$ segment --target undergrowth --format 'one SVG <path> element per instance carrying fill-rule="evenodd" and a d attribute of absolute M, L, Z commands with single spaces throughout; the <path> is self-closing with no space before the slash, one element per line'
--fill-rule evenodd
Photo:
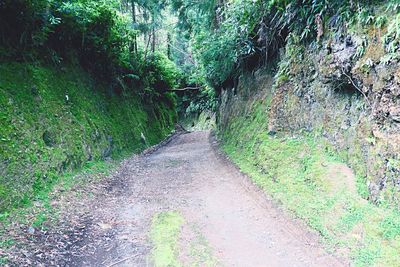
<path fill-rule="evenodd" d="M 346 176 L 339 171 L 331 172 L 335 167 L 344 165 L 340 160 L 318 137 L 307 134 L 301 134 L 294 136 L 272 136 L 267 134 L 268 119 L 266 103 L 258 102 L 253 107 L 251 112 L 232 119 L 229 125 L 220 135 L 224 143 L 223 148 L 233 161 L 240 166 L 241 170 L 249 175 L 257 185 L 310 226 L 319 232 L 330 249 L 339 251 L 350 257 L 356 266 L 398 266 L 398 251 L 400 251 L 400 212 L 387 207 L 373 205 L 362 197 L 362 189 L 358 185 L 357 176 L 352 177 L 352 181 L 345 182 Z"/>

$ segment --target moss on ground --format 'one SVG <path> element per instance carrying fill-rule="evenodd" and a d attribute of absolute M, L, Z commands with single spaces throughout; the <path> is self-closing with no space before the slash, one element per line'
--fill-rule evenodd
<path fill-rule="evenodd" d="M 88 162 L 97 162 L 109 157 L 118 158 L 141 150 L 160 141 L 171 132 L 176 118 L 173 103 L 161 102 L 154 106 L 146 105 L 136 96 L 132 94 L 117 96 L 110 94 L 107 85 L 95 83 L 86 72 L 77 67 L 71 66 L 60 70 L 33 64 L 19 63 L 2 63 L 0 67 L 0 210 L 26 203 L 59 179 L 60 174 L 81 168 Z M 143 133 L 145 142 L 141 137 Z"/>
<path fill-rule="evenodd" d="M 327 166 L 334 164 L 342 164 L 339 156 L 318 137 L 307 134 L 271 136 L 267 134 L 268 119 L 266 103 L 258 102 L 253 105 L 251 112 L 231 119 L 228 127 L 219 133 L 225 151 L 238 166 L 253 179 L 256 184 L 294 214 L 305 221 L 321 234 L 329 249 L 336 249 L 351 257 L 355 266 L 398 266 L 400 246 L 400 214 L 397 210 L 382 206 L 373 205 L 363 198 L 363 188 L 356 185 L 361 182 L 353 181 L 356 188 L 353 192 L 345 183 L 341 184 L 341 174 L 332 175 Z"/>
<path fill-rule="evenodd" d="M 154 216 L 151 229 L 151 237 L 153 244 L 152 259 L 155 267 L 159 267 L 178 266 L 182 266 L 178 259 L 179 250 L 178 245 L 179 236 L 181 231 L 181 228 L 184 223 L 184 219 L 179 213 L 175 212 L 162 212 Z"/>
<path fill-rule="evenodd" d="M 219 266 L 217 259 L 214 257 L 212 249 L 206 239 L 196 225 L 188 224 L 179 212 L 171 211 L 158 213 L 154 216 L 150 233 L 153 245 L 152 256 L 153 265 L 157 267 L 184 266 Z M 186 231 L 182 229 L 186 227 Z"/>
<path fill-rule="evenodd" d="M 196 225 L 188 225 L 188 227 L 191 232 L 193 236 L 191 240 L 190 240 L 188 244 L 183 244 L 183 246 L 186 246 L 186 250 L 188 250 L 188 263 L 185 263 L 186 266 L 199 267 L 204 267 L 221 266 L 217 259 L 214 255 L 213 250 L 205 237 L 201 232 Z"/>

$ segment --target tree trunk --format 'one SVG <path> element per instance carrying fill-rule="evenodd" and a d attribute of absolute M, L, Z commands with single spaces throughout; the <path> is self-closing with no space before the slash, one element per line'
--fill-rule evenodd
<path fill-rule="evenodd" d="M 156 39 L 156 33 L 155 26 L 156 28 L 155 21 L 155 15 L 153 10 L 152 19 L 152 51 L 153 55 L 155 53 Z"/>
<path fill-rule="evenodd" d="M 136 16 L 136 8 L 135 1 L 133 0 L 131 0 L 132 14 L 132 22 L 135 29 L 136 29 L 136 21 L 137 23 Z M 135 54 L 136 56 L 138 52 L 137 38 L 136 33 L 133 39 L 133 50 Z"/>
<path fill-rule="evenodd" d="M 168 31 L 167 36 L 167 55 L 168 59 L 171 59 L 171 42 L 172 40 L 171 35 Z"/>

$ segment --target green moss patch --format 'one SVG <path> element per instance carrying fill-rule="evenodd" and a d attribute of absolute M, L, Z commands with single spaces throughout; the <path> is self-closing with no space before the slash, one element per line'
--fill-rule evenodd
<path fill-rule="evenodd" d="M 153 219 L 151 230 L 151 237 L 153 244 L 152 258 L 155 266 L 159 267 L 176 266 L 182 266 L 178 259 L 179 252 L 178 247 L 178 242 L 181 228 L 184 223 L 184 219 L 179 213 L 175 212 L 163 212 L 156 215 Z"/>
<path fill-rule="evenodd" d="M 26 63 L 2 63 L 0 67 L 0 204 L 0 210 L 26 203 L 50 184 L 57 182 L 60 174 L 80 169 L 88 162 L 95 162 L 110 158 L 119 158 L 144 149 L 150 145 L 156 144 L 171 132 L 175 119 L 174 106 L 166 100 L 154 105 L 147 105 L 133 93 L 128 93 L 118 96 L 111 94 L 108 85 L 96 83 L 87 73 L 78 67 L 70 66 L 60 70 Z"/>

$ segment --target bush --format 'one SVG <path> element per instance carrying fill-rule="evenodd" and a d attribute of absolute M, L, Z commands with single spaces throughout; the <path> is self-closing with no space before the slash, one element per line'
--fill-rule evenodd
<path fill-rule="evenodd" d="M 120 94 L 125 90 L 134 90 L 152 101 L 154 97 L 160 97 L 169 90 L 178 86 L 180 74 L 175 65 L 161 53 L 132 52 L 132 44 L 137 33 L 132 27 L 131 20 L 118 12 L 119 1 L 115 0 L 104 1 L 90 0 L 5 0 L 0 3 L 0 57 L 9 60 L 39 59 L 57 65 L 66 61 L 79 62 L 84 68 L 94 74 L 96 78 L 108 82 L 114 93 Z"/>
<path fill-rule="evenodd" d="M 5 0 L 0 2 L 0 44 L 4 46 L 15 47 L 18 51 L 32 49 L 30 48 L 42 45 L 47 40 L 47 34 L 51 31 L 50 14 L 47 10 L 50 2 L 46 0 Z"/>
<path fill-rule="evenodd" d="M 75 1 L 51 0 L 6 0 L 0 4 L 0 26 L 1 46 L 5 46 L 11 50 L 15 49 L 22 56 L 36 48 L 42 55 L 50 50 L 58 55 L 58 60 L 68 56 L 71 50 L 78 53 L 82 61 L 87 64 L 92 63 L 98 66 L 112 63 L 117 64 L 121 55 L 127 48 L 132 33 L 129 28 L 128 21 L 123 21 L 122 17 L 117 14 L 111 2 L 87 0 Z M 48 53 L 44 56 L 54 55 L 52 53 Z"/>
<path fill-rule="evenodd" d="M 216 112 L 217 106 L 217 99 L 215 93 L 215 91 L 210 89 L 206 89 L 206 90 L 201 91 L 191 102 L 189 106 L 186 110 L 186 114 L 198 114 L 204 111 L 209 111 Z"/>
<path fill-rule="evenodd" d="M 301 42 L 319 41 L 327 27 L 340 31 L 350 24 L 358 21 L 356 17 L 360 14 L 370 24 L 370 13 L 364 14 L 361 10 L 368 10 L 371 5 L 382 1 L 367 0 L 363 1 L 359 0 L 348 1 L 336 0 L 280 0 L 258 1 L 253 0 L 235 1 L 202 1 L 196 4 L 188 0 L 173 0 L 182 25 L 190 34 L 196 57 L 204 68 L 204 75 L 213 87 L 217 88 L 223 86 L 225 82 L 235 79 L 243 69 L 251 70 L 279 56 L 279 49 L 285 46 L 288 37 L 290 33 L 300 37 Z M 389 7 L 393 9 L 397 9 L 396 1 L 391 0 Z"/>
<path fill-rule="evenodd" d="M 140 72 L 139 75 L 143 77 L 142 81 L 144 88 L 148 91 L 154 92 L 158 95 L 165 93 L 170 89 L 174 89 L 178 87 L 181 74 L 179 70 L 174 63 L 170 60 L 163 54 L 157 52 L 146 56 L 142 55 L 142 57 L 139 61 L 138 68 Z"/>
<path fill-rule="evenodd" d="M 128 53 L 129 44 L 133 33 L 129 28 L 128 23 L 123 17 L 118 16 L 113 6 L 104 2 L 96 1 L 84 1 L 82 2 L 63 2 L 54 4 L 55 14 L 59 19 L 60 23 L 56 25 L 53 34 L 50 35 L 47 45 L 55 50 L 58 54 L 67 56 L 69 51 L 76 51 L 83 65 L 88 68 L 92 68 L 94 72 L 101 75 L 113 73 L 120 67 L 124 66 L 122 61 L 124 53 Z"/>

